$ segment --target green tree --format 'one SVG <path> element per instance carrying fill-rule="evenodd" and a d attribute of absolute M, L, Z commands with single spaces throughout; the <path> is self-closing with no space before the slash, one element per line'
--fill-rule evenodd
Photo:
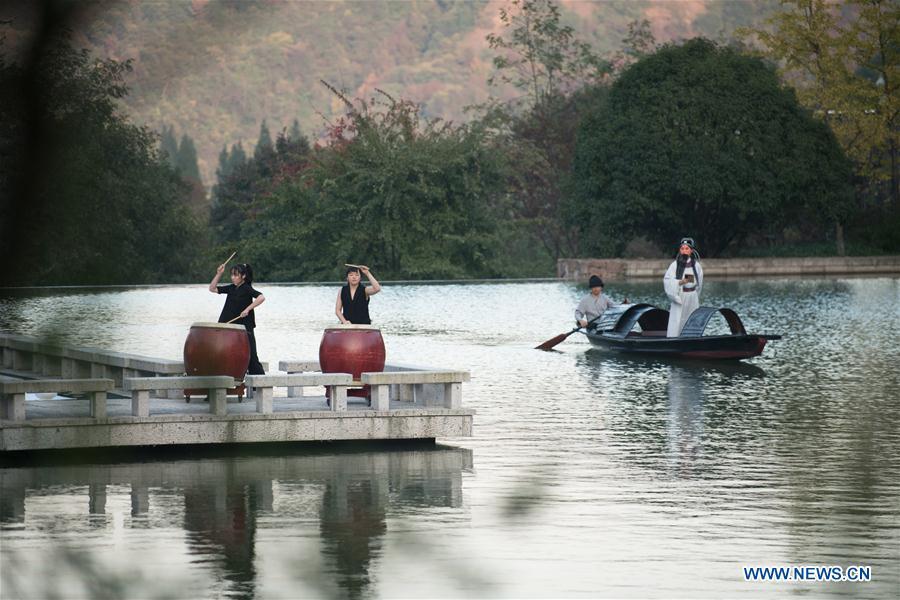
<path fill-rule="evenodd" d="M 571 170 L 575 135 L 582 110 L 604 92 L 599 83 L 610 73 L 610 64 L 594 54 L 589 44 L 577 39 L 573 28 L 562 23 L 562 14 L 558 5 L 550 0 L 514 0 L 500 10 L 501 32 L 486 36 L 490 48 L 498 53 L 493 60 L 495 70 L 488 82 L 492 85 L 507 82 L 524 94 L 511 103 L 495 101 L 484 107 L 483 125 L 497 131 L 498 146 L 508 155 L 506 181 L 511 198 L 512 224 L 540 245 L 549 259 L 579 254 L 579 231 L 564 220 L 561 212 Z"/>
<path fill-rule="evenodd" d="M 526 93 L 529 106 L 539 108 L 555 100 L 560 94 L 577 89 L 587 84 L 602 81 L 609 72 L 609 64 L 592 51 L 590 45 L 577 39 L 573 27 L 562 24 L 560 7 L 551 0 L 511 0 L 508 5 L 501 8 L 499 14 L 502 30 L 499 34 L 492 33 L 487 36 L 489 47 L 498 53 L 493 60 L 495 73 L 489 80 L 489 84 L 507 83 Z"/>
<path fill-rule="evenodd" d="M 160 141 L 160 150 L 163 157 L 171 167 L 177 168 L 178 164 L 178 144 L 175 135 L 173 126 L 169 125 L 164 125 L 162 129 Z"/>
<path fill-rule="evenodd" d="M 262 206 L 264 198 L 270 195 L 272 189 L 288 178 L 305 168 L 310 148 L 307 138 L 300 133 L 296 139 L 290 139 L 284 131 L 279 132 L 276 143 L 272 144 L 268 128 L 264 120 L 261 126 L 260 140 L 257 145 L 253 157 L 247 158 L 240 142 L 232 146 L 230 155 L 224 148 L 220 156 L 219 179 L 213 190 L 210 220 L 217 242 L 228 245 L 243 238 L 242 227 L 245 222 L 255 219 Z"/>
<path fill-rule="evenodd" d="M 275 150 L 277 157 L 277 164 L 282 165 L 295 161 L 301 157 L 308 155 L 310 151 L 310 145 L 308 139 L 299 130 L 299 126 L 296 120 L 295 121 L 290 134 L 285 131 L 280 132 L 276 139 Z"/>
<path fill-rule="evenodd" d="M 294 119 L 292 123 L 290 131 L 287 137 L 291 141 L 298 141 L 305 138 L 301 131 L 298 119 Z"/>
<path fill-rule="evenodd" d="M 39 61 L 29 70 L 0 60 L 0 139 L 13 141 L 12 149 L 3 162 L 17 172 L 5 188 L 0 250 L 7 261 L 5 280 L 11 284 L 97 284 L 183 281 L 193 277 L 198 246 L 202 252 L 204 238 L 184 206 L 189 190 L 158 152 L 159 138 L 146 128 L 136 127 L 118 112 L 118 101 L 128 92 L 124 80 L 131 63 L 96 59 L 86 50 L 74 50 L 66 39 L 59 38 L 44 46 Z"/>
<path fill-rule="evenodd" d="M 612 67 L 616 72 L 620 72 L 638 60 L 652 54 L 658 46 L 651 29 L 651 25 L 649 19 L 638 19 L 628 24 L 626 37 L 622 41 L 622 48 L 614 54 L 612 61 Z"/>
<path fill-rule="evenodd" d="M 191 190 L 188 200 L 189 206 L 194 214 L 200 219 L 205 221 L 208 217 L 209 206 L 206 192 L 200 174 L 197 157 L 197 152 L 193 141 L 187 134 L 183 134 L 179 145 L 176 170 L 182 178 L 189 186 Z"/>
<path fill-rule="evenodd" d="M 214 187 L 210 215 L 210 221 L 215 241 L 221 244 L 231 245 L 241 237 L 241 226 L 253 209 L 256 200 L 264 187 L 269 183 L 269 177 L 261 177 L 257 161 L 251 160 L 233 164 L 227 176 Z"/>
<path fill-rule="evenodd" d="M 247 217 L 255 199 L 259 195 L 261 187 L 268 185 L 268 179 L 261 176 L 258 163 L 252 157 L 248 159 L 242 143 L 233 144 L 226 160 L 220 163 L 217 184 L 213 186 L 209 220 L 212 227 L 214 240 L 222 244 L 232 244 L 240 238 L 241 224 Z"/>
<path fill-rule="evenodd" d="M 198 166 L 197 153 L 195 145 L 193 141 L 187 134 L 183 134 L 178 149 L 176 161 L 176 168 L 184 178 L 190 181 L 202 182 Z"/>
<path fill-rule="evenodd" d="M 230 174 L 231 170 L 230 157 L 227 144 L 222 147 L 218 157 L 218 163 L 216 171 L 216 178 L 217 182 L 221 182 Z"/>
<path fill-rule="evenodd" d="M 243 231 L 246 246 L 262 270 L 279 279 L 320 279 L 334 277 L 343 262 L 366 261 L 386 277 L 417 278 L 498 276 L 495 259 L 498 248 L 498 208 L 503 193 L 498 152 L 485 143 L 484 132 L 473 126 L 459 126 L 422 119 L 413 103 L 383 97 L 383 103 L 348 104 L 349 114 L 331 129 L 328 145 L 316 152 L 306 168 L 287 178 L 270 194 L 261 198 L 261 210 L 256 219 L 246 221 Z"/>
<path fill-rule="evenodd" d="M 900 169 L 898 151 L 900 144 L 900 33 L 900 4 L 890 0 L 848 0 L 839 4 L 822 0 L 783 0 L 781 10 L 767 20 L 764 27 L 741 30 L 745 37 L 754 38 L 762 45 L 764 55 L 777 61 L 784 78 L 796 88 L 800 101 L 831 127 L 847 155 L 853 160 L 859 180 L 862 204 L 871 196 L 880 195 L 900 209 Z"/>
<path fill-rule="evenodd" d="M 632 237 L 642 235 L 668 248 L 681 236 L 693 235 L 706 255 L 716 256 L 754 232 L 772 233 L 797 220 L 813 222 L 823 226 L 844 218 L 852 206 L 851 172 L 849 164 L 828 128 L 803 109 L 790 89 L 782 87 L 774 70 L 762 61 L 703 39 L 692 39 L 682 45 L 669 45 L 629 67 L 611 87 L 608 100 L 582 122 L 575 162 L 577 190 L 573 197 L 572 215 L 580 225 L 586 246 L 599 255 L 617 255 Z"/>
<path fill-rule="evenodd" d="M 240 140 L 238 143 L 232 145 L 229 161 L 229 168 L 232 170 L 238 169 L 245 165 L 247 161 L 247 156 Z"/>
<path fill-rule="evenodd" d="M 253 157 L 257 162 L 264 163 L 271 160 L 275 152 L 272 138 L 265 120 L 263 120 L 260 127 L 260 131 L 257 143 L 254 150 L 254 155 Z"/>

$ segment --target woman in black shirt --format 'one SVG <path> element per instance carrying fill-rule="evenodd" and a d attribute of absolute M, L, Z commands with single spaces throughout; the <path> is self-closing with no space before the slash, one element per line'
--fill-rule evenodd
<path fill-rule="evenodd" d="M 370 272 L 367 266 L 361 265 L 357 267 L 347 267 L 347 284 L 341 288 L 336 301 L 335 313 L 342 324 L 372 324 L 368 310 L 369 297 L 379 292 L 381 288 L 379 283 Z M 371 284 L 370 286 L 360 286 L 361 273 L 365 275 Z"/>
<path fill-rule="evenodd" d="M 266 374 L 258 358 L 254 333 L 255 323 L 254 309 L 265 301 L 265 297 L 252 287 L 252 267 L 248 264 L 239 264 L 232 267 L 230 274 L 232 283 L 227 285 L 219 286 L 218 283 L 227 265 L 223 264 L 217 268 L 217 272 L 209 286 L 209 292 L 228 295 L 218 321 L 220 323 L 232 322 L 239 325 L 244 325 L 248 334 L 250 349 L 250 358 L 247 372 L 252 375 Z"/>

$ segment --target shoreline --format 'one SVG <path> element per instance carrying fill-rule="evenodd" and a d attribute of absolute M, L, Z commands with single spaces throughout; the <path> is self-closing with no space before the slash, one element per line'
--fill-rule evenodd
<path fill-rule="evenodd" d="M 825 277 L 836 276 L 869 276 L 900 275 L 900 255 L 853 257 L 802 257 L 780 258 L 721 258 L 701 259 L 705 277 L 714 277 L 723 279 L 738 278 L 813 276 Z M 582 258 L 578 259 L 558 259 L 557 264 L 557 275 L 560 280 L 569 281 L 585 280 L 592 274 L 597 274 L 610 281 L 653 279 L 662 277 L 673 259 L 623 259 Z"/>
<path fill-rule="evenodd" d="M 864 277 L 900 275 L 900 255 L 861 257 L 814 257 L 701 259 L 705 276 L 714 276 L 720 279 L 811 277 Z M 598 274 L 608 281 L 647 280 L 661 277 L 673 259 L 558 258 L 555 277 L 443 279 L 417 280 L 381 280 L 385 285 L 446 285 L 544 283 L 579 281 L 586 279 L 592 274 Z M 208 282 L 133 284 L 38 285 L 26 286 L 0 286 L 0 292 L 36 290 L 52 291 L 77 290 L 117 290 L 201 286 L 207 286 Z M 311 281 L 253 282 L 259 286 L 295 286 L 330 287 L 342 285 L 342 281 Z"/>

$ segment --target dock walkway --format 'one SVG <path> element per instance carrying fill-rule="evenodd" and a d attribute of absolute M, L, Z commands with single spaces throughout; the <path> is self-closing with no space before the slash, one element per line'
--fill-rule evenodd
<path fill-rule="evenodd" d="M 252 397 L 242 399 L 225 393 L 236 385 L 231 377 L 186 377 L 181 362 L 90 349 L 55 346 L 24 336 L 0 334 L 0 452 L 51 449 L 198 444 L 304 441 L 427 439 L 471 436 L 474 411 L 462 407 L 462 384 L 469 380 L 469 372 L 388 363 L 383 372 L 363 373 L 360 381 L 353 381 L 350 374 L 320 373 L 317 360 L 280 361 L 280 373 L 245 378 Z M 348 390 L 368 385 L 371 400 L 348 395 Z M 206 391 L 186 403 L 183 389 Z"/>

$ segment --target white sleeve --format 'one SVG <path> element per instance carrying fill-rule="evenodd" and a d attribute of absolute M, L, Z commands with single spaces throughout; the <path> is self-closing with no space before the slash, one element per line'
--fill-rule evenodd
<path fill-rule="evenodd" d="M 585 303 L 584 299 L 582 299 L 579 303 L 575 310 L 575 317 L 576 321 L 579 321 L 585 317 L 585 314 L 584 314 L 582 305 Z"/>
<path fill-rule="evenodd" d="M 670 301 L 676 304 L 682 304 L 682 297 L 681 288 L 676 277 L 676 262 L 674 260 L 664 275 L 664 290 Z"/>
<path fill-rule="evenodd" d="M 697 276 L 697 287 L 696 292 L 698 295 L 702 292 L 703 278 L 703 271 L 699 261 L 695 261 L 694 268 L 695 272 Z"/>

